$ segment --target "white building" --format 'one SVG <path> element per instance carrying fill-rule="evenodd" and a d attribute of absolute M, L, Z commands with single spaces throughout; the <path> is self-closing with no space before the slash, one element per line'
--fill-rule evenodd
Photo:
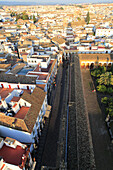
<path fill-rule="evenodd" d="M 97 36 L 101 37 L 105 36 L 109 37 L 107 36 L 112 36 L 113 34 L 113 28 L 107 28 L 103 27 L 101 28 L 102 27 L 98 28 L 97 27 L 95 36 L 97 37 Z"/>
<path fill-rule="evenodd" d="M 12 89 L 11 86 L 13 84 L 9 85 L 9 88 L 4 88 L 6 83 L 2 83 L 3 88 L 0 88 L 0 98 L 1 96 L 0 103 L 0 128 L 1 136 L 5 137 L 9 137 L 17 140 L 20 142 L 28 144 L 29 143 L 31 144 L 30 151 L 32 152 L 34 144 L 39 142 L 39 136 L 41 135 L 41 131 L 43 127 L 44 120 L 44 116 L 46 112 L 47 106 L 48 108 L 47 99 L 47 94 L 41 89 L 37 87 L 29 89 L 26 86 L 26 90 L 22 89 Z"/>
<path fill-rule="evenodd" d="M 30 152 L 29 148 L 25 144 L 21 143 L 14 139 L 7 137 L 6 137 L 4 141 L 4 139 L 0 137 L 0 169 L 3 170 L 9 170 L 7 169 L 16 170 L 23 170 L 21 169 L 25 170 L 27 168 L 32 168 L 33 163 Z"/>
<path fill-rule="evenodd" d="M 29 66 L 36 67 L 40 62 L 41 67 L 46 68 L 47 68 L 50 62 L 50 58 L 51 59 L 49 55 L 45 54 L 47 55 L 32 55 L 27 57 L 27 62 Z"/>

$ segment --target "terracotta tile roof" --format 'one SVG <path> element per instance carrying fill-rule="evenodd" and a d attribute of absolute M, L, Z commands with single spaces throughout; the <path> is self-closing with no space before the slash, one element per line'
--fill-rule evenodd
<path fill-rule="evenodd" d="M 35 84 L 36 80 L 36 77 L 27 77 L 23 75 L 20 75 L 16 76 L 11 74 L 7 74 L 1 73 L 0 76 L 0 80 L 3 82 L 13 83 L 17 83 L 18 85 L 18 83 L 25 84 Z"/>
<path fill-rule="evenodd" d="M 29 108 L 22 107 L 20 111 L 17 113 L 15 117 L 6 116 L 4 113 L 0 113 L 0 125 L 1 125 L 13 128 L 19 130 L 27 131 L 31 133 L 35 124 L 36 120 L 38 116 L 44 100 L 46 95 L 46 91 L 45 93 L 41 88 L 37 87 L 36 87 L 33 92 L 34 93 L 30 94 L 26 91 L 24 91 L 23 95 L 20 97 L 31 104 L 31 107 Z"/>
<path fill-rule="evenodd" d="M 60 44 L 61 44 L 65 43 L 65 39 L 61 38 L 54 37 L 53 39 L 52 37 L 52 40 Z"/>
<path fill-rule="evenodd" d="M 29 110 L 29 107 L 23 107 L 25 106 L 21 107 L 19 111 L 18 111 L 14 117 L 17 118 L 24 119 Z"/>
<path fill-rule="evenodd" d="M 39 114 L 39 112 L 41 108 L 46 95 L 46 92 L 45 92 L 41 89 L 37 87 L 36 87 L 33 92 L 32 94 L 29 94 L 25 92 L 23 93 L 22 98 L 23 99 L 29 102 L 30 104 L 31 102 L 31 106 L 29 110 L 24 119 L 24 123 L 25 122 L 29 132 L 32 132 L 34 125 Z"/>
<path fill-rule="evenodd" d="M 0 69 L 5 69 L 11 66 L 11 64 L 0 64 Z"/>
<path fill-rule="evenodd" d="M 19 130 L 28 131 L 28 129 L 24 121 L 24 120 L 13 117 L 6 116 L 4 113 L 0 113 L 0 125 L 1 125 L 13 128 Z"/>
<path fill-rule="evenodd" d="M 6 98 L 9 94 L 10 93 L 15 89 L 4 88 L 0 88 L 0 94 L 1 98 Z"/>

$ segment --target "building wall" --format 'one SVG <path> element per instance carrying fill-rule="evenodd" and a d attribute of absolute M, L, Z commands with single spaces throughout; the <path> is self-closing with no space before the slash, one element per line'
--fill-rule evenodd
<path fill-rule="evenodd" d="M 105 36 L 103 35 L 108 36 L 109 36 L 113 35 L 113 29 L 108 29 L 104 28 L 106 29 L 102 28 L 104 29 L 96 29 L 96 36 Z"/>
<path fill-rule="evenodd" d="M 20 89 L 28 89 L 28 87 L 30 91 L 30 89 L 34 89 L 36 86 L 37 85 L 24 84 L 8 83 L 6 82 L 0 82 L 0 87 L 3 88 L 1 87 L 8 88 L 17 88 L 17 90 L 19 86 Z"/>

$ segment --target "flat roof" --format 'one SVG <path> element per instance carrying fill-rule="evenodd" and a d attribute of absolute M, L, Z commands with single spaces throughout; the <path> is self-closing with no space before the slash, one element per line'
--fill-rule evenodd
<path fill-rule="evenodd" d="M 37 73 L 33 72 L 35 73 L 31 72 L 33 73 L 29 73 L 26 75 L 37 75 L 39 77 L 36 79 L 41 80 L 46 80 L 48 75 L 49 74 L 41 74 Z"/>
<path fill-rule="evenodd" d="M 43 90 L 44 90 L 45 86 L 45 84 L 36 84 L 36 86 Z"/>
<path fill-rule="evenodd" d="M 18 102 L 20 99 L 20 97 L 18 97 L 14 96 L 11 100 L 11 102 Z"/>
<path fill-rule="evenodd" d="M 25 152 L 27 151 L 20 146 L 15 147 L 17 148 L 14 148 L 10 147 L 5 145 L 7 144 L 4 144 L 0 150 L 0 156 L 2 156 L 5 162 L 11 164 L 16 165 L 18 165 L 16 166 L 21 165 L 22 162 L 22 158 L 23 154 L 27 153 Z"/>
<path fill-rule="evenodd" d="M 51 68 L 52 64 L 54 61 L 55 60 L 51 60 L 47 68 L 41 68 L 41 71 L 44 72 L 49 72 L 50 68 Z"/>
<path fill-rule="evenodd" d="M 30 108 L 31 107 L 28 107 L 22 106 L 18 112 L 16 113 L 14 117 L 22 119 L 24 119 Z"/>
<path fill-rule="evenodd" d="M 51 60 L 47 68 L 41 68 L 41 72 L 49 72 L 49 70 L 51 67 L 51 66 L 54 61 L 55 60 Z M 36 72 L 40 72 L 39 69 L 39 65 L 37 65 L 37 67 L 32 71 Z"/>

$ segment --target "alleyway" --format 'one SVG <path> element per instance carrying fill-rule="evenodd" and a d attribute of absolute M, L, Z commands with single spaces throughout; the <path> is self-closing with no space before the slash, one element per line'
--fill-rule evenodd
<path fill-rule="evenodd" d="M 49 127 L 46 140 L 45 146 L 42 158 L 42 165 L 45 166 L 56 167 L 57 156 L 58 144 L 59 132 L 60 122 L 62 106 L 63 102 L 64 86 L 65 85 L 64 82 L 66 70 L 64 68 L 63 70 L 62 64 L 59 68 L 57 78 L 57 84 L 54 91 L 51 97 L 52 108 L 50 120 Z"/>

